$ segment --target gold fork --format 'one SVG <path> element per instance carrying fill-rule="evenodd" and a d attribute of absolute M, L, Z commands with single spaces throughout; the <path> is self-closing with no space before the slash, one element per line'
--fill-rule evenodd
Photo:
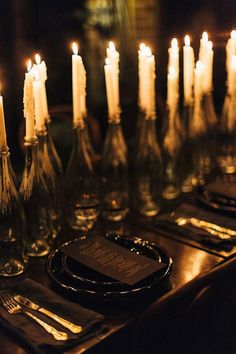
<path fill-rule="evenodd" d="M 232 233 L 234 234 L 233 230 L 222 227 L 196 218 L 190 217 L 188 218 L 180 217 L 175 219 L 175 221 L 179 226 L 183 226 L 187 224 L 190 224 L 198 228 L 205 230 L 209 233 L 223 240 L 232 240 Z M 229 232 L 230 230 L 231 234 Z"/>
<path fill-rule="evenodd" d="M 39 318 L 28 311 L 23 309 L 9 294 L 3 294 L 5 295 L 1 296 L 1 301 L 4 307 L 10 314 L 14 314 L 21 313 L 29 317 L 40 325 L 46 331 L 52 335 L 56 340 L 64 341 L 68 339 L 68 337 L 67 333 L 58 331 L 58 330 L 53 327 L 40 319 Z"/>

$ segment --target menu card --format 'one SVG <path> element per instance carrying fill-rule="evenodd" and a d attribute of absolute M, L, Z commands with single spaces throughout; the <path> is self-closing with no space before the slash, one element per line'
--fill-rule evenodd
<path fill-rule="evenodd" d="M 114 242 L 98 236 L 92 236 L 82 240 L 78 240 L 65 246 L 62 246 L 60 250 L 78 262 L 94 270 L 121 282 L 129 285 L 133 285 L 166 266 L 164 263 L 163 263 L 145 256 L 136 254 L 137 253 L 131 251 L 126 248 L 119 245 Z"/>

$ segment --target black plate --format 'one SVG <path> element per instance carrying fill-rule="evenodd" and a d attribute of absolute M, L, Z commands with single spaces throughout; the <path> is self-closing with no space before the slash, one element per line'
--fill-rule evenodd
<path fill-rule="evenodd" d="M 210 208 L 226 214 L 236 214 L 236 204 L 235 207 L 231 200 L 226 200 L 226 198 L 222 198 L 221 196 L 216 195 L 212 193 L 207 190 L 207 187 L 198 187 L 195 192 L 196 199 L 201 203 L 206 206 Z"/>
<path fill-rule="evenodd" d="M 105 235 L 108 239 L 132 251 L 146 256 L 158 261 L 166 264 L 166 266 L 139 282 L 132 286 L 123 283 L 110 278 L 88 268 L 77 262 L 75 263 L 70 257 L 66 256 L 60 249 L 69 244 L 75 242 L 80 242 L 80 239 L 76 239 L 68 242 L 58 249 L 57 249 L 50 253 L 47 263 L 47 270 L 53 282 L 62 289 L 74 294 L 99 299 L 118 299 L 143 293 L 161 285 L 170 275 L 172 267 L 172 261 L 167 252 L 156 244 L 142 239 L 138 237 L 129 237 L 117 235 Z"/>

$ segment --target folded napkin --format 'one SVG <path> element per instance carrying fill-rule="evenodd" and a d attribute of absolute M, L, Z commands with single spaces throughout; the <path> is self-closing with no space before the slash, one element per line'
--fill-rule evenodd
<path fill-rule="evenodd" d="M 177 233 L 184 237 L 189 238 L 212 247 L 218 247 L 222 248 L 226 250 L 231 250 L 233 246 L 232 241 L 236 241 L 236 237 L 229 240 L 223 240 L 210 234 L 207 230 L 194 226 L 191 224 L 187 223 L 183 226 L 179 226 L 176 222 L 176 219 L 181 217 L 185 218 L 189 218 L 191 217 L 206 221 L 220 226 L 232 229 L 236 231 L 236 220 L 233 219 L 226 216 L 223 216 L 201 208 L 195 206 L 190 204 L 182 203 L 172 214 L 164 214 L 160 216 L 155 219 L 155 224 L 161 228 L 171 232 Z"/>
<path fill-rule="evenodd" d="M 57 341 L 38 324 L 27 316 L 23 314 L 9 314 L 1 304 L 0 307 L 0 323 L 6 328 L 13 333 L 31 348 L 32 352 L 45 352 L 47 353 L 60 351 L 64 349 L 77 344 L 90 338 L 96 334 L 102 333 L 106 328 L 102 322 L 104 316 L 72 302 L 68 301 L 59 295 L 30 279 L 26 279 L 6 290 L 18 294 L 23 295 L 37 304 L 66 319 L 74 323 L 82 326 L 84 330 L 79 334 L 74 334 L 56 322 L 41 313 L 27 309 L 28 310 L 41 319 L 59 330 L 68 334 L 68 341 Z M 0 295 L 5 291 L 3 290 Z"/>

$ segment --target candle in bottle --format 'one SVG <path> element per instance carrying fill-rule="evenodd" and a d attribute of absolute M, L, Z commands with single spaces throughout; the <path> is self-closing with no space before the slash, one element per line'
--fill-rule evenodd
<path fill-rule="evenodd" d="M 47 73 L 47 69 L 45 61 L 41 61 L 41 58 L 39 54 L 37 54 L 39 53 L 35 54 L 35 61 L 36 63 L 35 68 L 35 72 L 37 69 L 38 74 L 38 78 L 41 82 L 41 88 L 42 102 L 42 106 L 44 117 L 46 120 L 49 119 L 48 105 L 47 98 L 46 87 Z"/>
<path fill-rule="evenodd" d="M 145 93 L 145 89 L 146 89 L 144 84 L 145 80 L 144 74 L 145 68 L 144 69 L 145 63 L 145 48 L 146 48 L 145 44 L 141 43 L 138 52 L 138 68 L 139 86 L 139 106 L 142 111 L 145 111 L 145 97 L 144 99 Z"/>
<path fill-rule="evenodd" d="M 1 94 L 0 97 L 0 149 L 5 149 L 7 146 L 6 136 L 5 119 L 4 115 L 3 98 Z"/>
<path fill-rule="evenodd" d="M 183 66 L 184 86 L 184 100 L 185 104 L 191 103 L 192 101 L 193 77 L 194 79 L 194 53 L 193 49 L 190 45 L 190 39 L 189 35 L 185 35 L 185 44 L 183 48 Z"/>
<path fill-rule="evenodd" d="M 179 75 L 179 53 L 178 40 L 175 38 L 173 38 L 171 42 L 171 46 L 168 50 L 169 57 L 168 68 L 171 66 L 173 67 L 177 76 Z"/>
<path fill-rule="evenodd" d="M 207 94 L 211 92 L 212 88 L 212 83 L 213 65 L 213 55 L 214 55 L 212 47 L 213 47 L 213 45 L 211 41 L 208 41 L 206 48 L 205 57 L 205 64 L 204 62 L 205 70 L 205 77 L 203 81 L 203 85 L 204 93 Z"/>
<path fill-rule="evenodd" d="M 155 59 L 153 54 L 151 52 L 149 56 L 147 56 L 148 76 L 149 80 L 148 85 L 149 86 L 147 92 L 148 90 L 149 94 L 147 97 L 147 117 L 150 118 L 155 118 Z"/>
<path fill-rule="evenodd" d="M 195 99 L 201 98 L 202 97 L 203 89 L 202 85 L 203 85 L 204 67 L 203 63 L 201 61 L 197 61 L 195 70 L 194 71 L 194 93 Z"/>
<path fill-rule="evenodd" d="M 231 33 L 231 35 L 227 42 L 226 47 L 226 69 L 229 74 L 231 67 L 231 63 L 232 55 L 236 55 L 236 30 L 232 30 Z"/>
<path fill-rule="evenodd" d="M 80 78 L 82 62 L 82 58 L 78 54 L 78 47 L 77 43 L 73 42 L 72 47 L 73 52 L 72 59 L 72 83 L 73 103 L 73 119 L 74 123 L 77 123 L 81 121 L 83 115 L 81 107 L 81 95 Z"/>
<path fill-rule="evenodd" d="M 104 68 L 105 76 L 106 90 L 107 96 L 108 110 L 109 120 L 114 120 L 116 115 L 116 106 L 114 92 L 113 80 L 114 76 L 113 75 L 111 63 L 109 58 L 106 58 Z"/>
<path fill-rule="evenodd" d="M 43 131 L 45 128 L 45 119 L 43 110 L 42 99 L 42 83 L 39 79 L 38 73 L 39 72 L 35 71 L 35 79 L 33 83 L 34 102 L 35 112 L 35 121 L 36 125 L 35 126 L 37 131 Z"/>
<path fill-rule="evenodd" d="M 173 66 L 170 66 L 168 70 L 167 81 L 167 105 L 169 109 L 170 110 L 174 110 L 177 98 L 176 87 L 176 74 L 175 70 Z"/>
<path fill-rule="evenodd" d="M 236 94 L 236 55 L 232 55 L 231 60 L 230 70 L 229 81 L 229 92 L 230 94 L 235 96 Z"/>
<path fill-rule="evenodd" d="M 25 139 L 28 140 L 33 139 L 35 136 L 34 121 L 34 99 L 33 88 L 34 74 L 32 70 L 32 62 L 30 59 L 27 64 L 27 71 L 29 71 L 25 74 L 24 89 L 24 95 L 23 99 L 24 107 L 24 116 L 26 120 L 26 132 Z"/>
<path fill-rule="evenodd" d="M 114 92 L 115 106 L 118 114 L 120 105 L 119 90 L 119 54 L 115 47 L 115 45 L 113 42 L 109 42 L 109 46 L 107 49 L 107 57 L 110 61 L 110 62 L 112 69 L 113 81 L 113 88 Z"/>
<path fill-rule="evenodd" d="M 199 58 L 199 61 L 201 61 L 201 63 L 205 64 L 205 60 L 207 48 L 208 38 L 208 34 L 207 32 L 203 32 L 202 37 L 200 40 Z"/>

